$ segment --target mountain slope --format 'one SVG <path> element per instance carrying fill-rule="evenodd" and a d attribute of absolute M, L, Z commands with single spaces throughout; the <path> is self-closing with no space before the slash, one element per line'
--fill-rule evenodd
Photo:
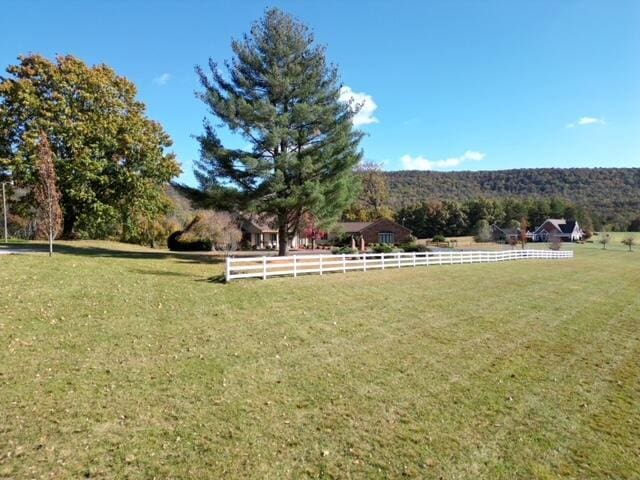
<path fill-rule="evenodd" d="M 464 200 L 481 197 L 492 198 L 517 197 L 533 198 L 540 197 L 561 197 L 584 207 L 597 217 L 607 222 L 624 225 L 640 214 L 640 168 L 549 168 L 545 169 L 525 169 L 467 172 L 441 172 L 405 171 L 385 172 L 391 194 L 390 203 L 396 208 L 429 199 L 456 200 Z"/>

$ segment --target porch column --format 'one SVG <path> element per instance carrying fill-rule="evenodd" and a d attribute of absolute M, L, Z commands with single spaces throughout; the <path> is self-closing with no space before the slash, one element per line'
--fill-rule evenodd
<path fill-rule="evenodd" d="M 264 236 L 263 232 L 260 232 L 259 237 L 259 248 L 264 249 Z"/>

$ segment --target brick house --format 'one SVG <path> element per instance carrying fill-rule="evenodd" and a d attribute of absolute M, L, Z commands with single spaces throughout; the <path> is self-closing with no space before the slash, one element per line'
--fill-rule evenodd
<path fill-rule="evenodd" d="M 391 220 L 382 218 L 375 221 L 367 222 L 340 222 L 336 224 L 336 231 L 343 232 L 347 235 L 351 236 L 359 246 L 361 239 L 364 239 L 365 244 L 381 243 L 388 244 L 400 244 L 408 242 L 412 232 L 405 227 Z M 329 240 L 336 237 L 335 233 L 329 235 Z"/>

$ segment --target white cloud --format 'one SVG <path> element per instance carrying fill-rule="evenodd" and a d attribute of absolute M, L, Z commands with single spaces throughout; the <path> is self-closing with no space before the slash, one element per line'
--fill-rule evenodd
<path fill-rule="evenodd" d="M 577 126 L 581 126 L 599 124 L 606 124 L 603 118 L 592 117 L 586 116 L 581 117 L 575 122 L 567 124 L 567 128 L 573 128 Z"/>
<path fill-rule="evenodd" d="M 159 86 L 163 86 L 166 85 L 171 78 L 171 75 L 168 73 L 163 73 L 153 79 L 153 83 Z"/>
<path fill-rule="evenodd" d="M 351 104 L 353 109 L 361 108 L 352 119 L 354 126 L 376 123 L 380 121 L 373 115 L 378 106 L 374 101 L 371 95 L 360 92 L 355 92 L 348 86 L 343 86 L 340 90 L 339 99 L 340 101 Z"/>
<path fill-rule="evenodd" d="M 460 156 L 437 160 L 431 160 L 422 156 L 413 157 L 407 154 L 401 157 L 401 161 L 404 169 L 409 170 L 426 170 L 449 169 L 457 167 L 467 161 L 481 161 L 487 155 L 480 152 L 468 150 Z"/>

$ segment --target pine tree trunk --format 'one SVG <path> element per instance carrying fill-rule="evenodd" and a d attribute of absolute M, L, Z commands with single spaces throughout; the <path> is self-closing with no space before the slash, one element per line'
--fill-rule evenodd
<path fill-rule="evenodd" d="M 284 219 L 279 218 L 278 224 L 279 246 L 279 251 L 278 256 L 286 256 L 288 253 L 288 222 Z"/>

